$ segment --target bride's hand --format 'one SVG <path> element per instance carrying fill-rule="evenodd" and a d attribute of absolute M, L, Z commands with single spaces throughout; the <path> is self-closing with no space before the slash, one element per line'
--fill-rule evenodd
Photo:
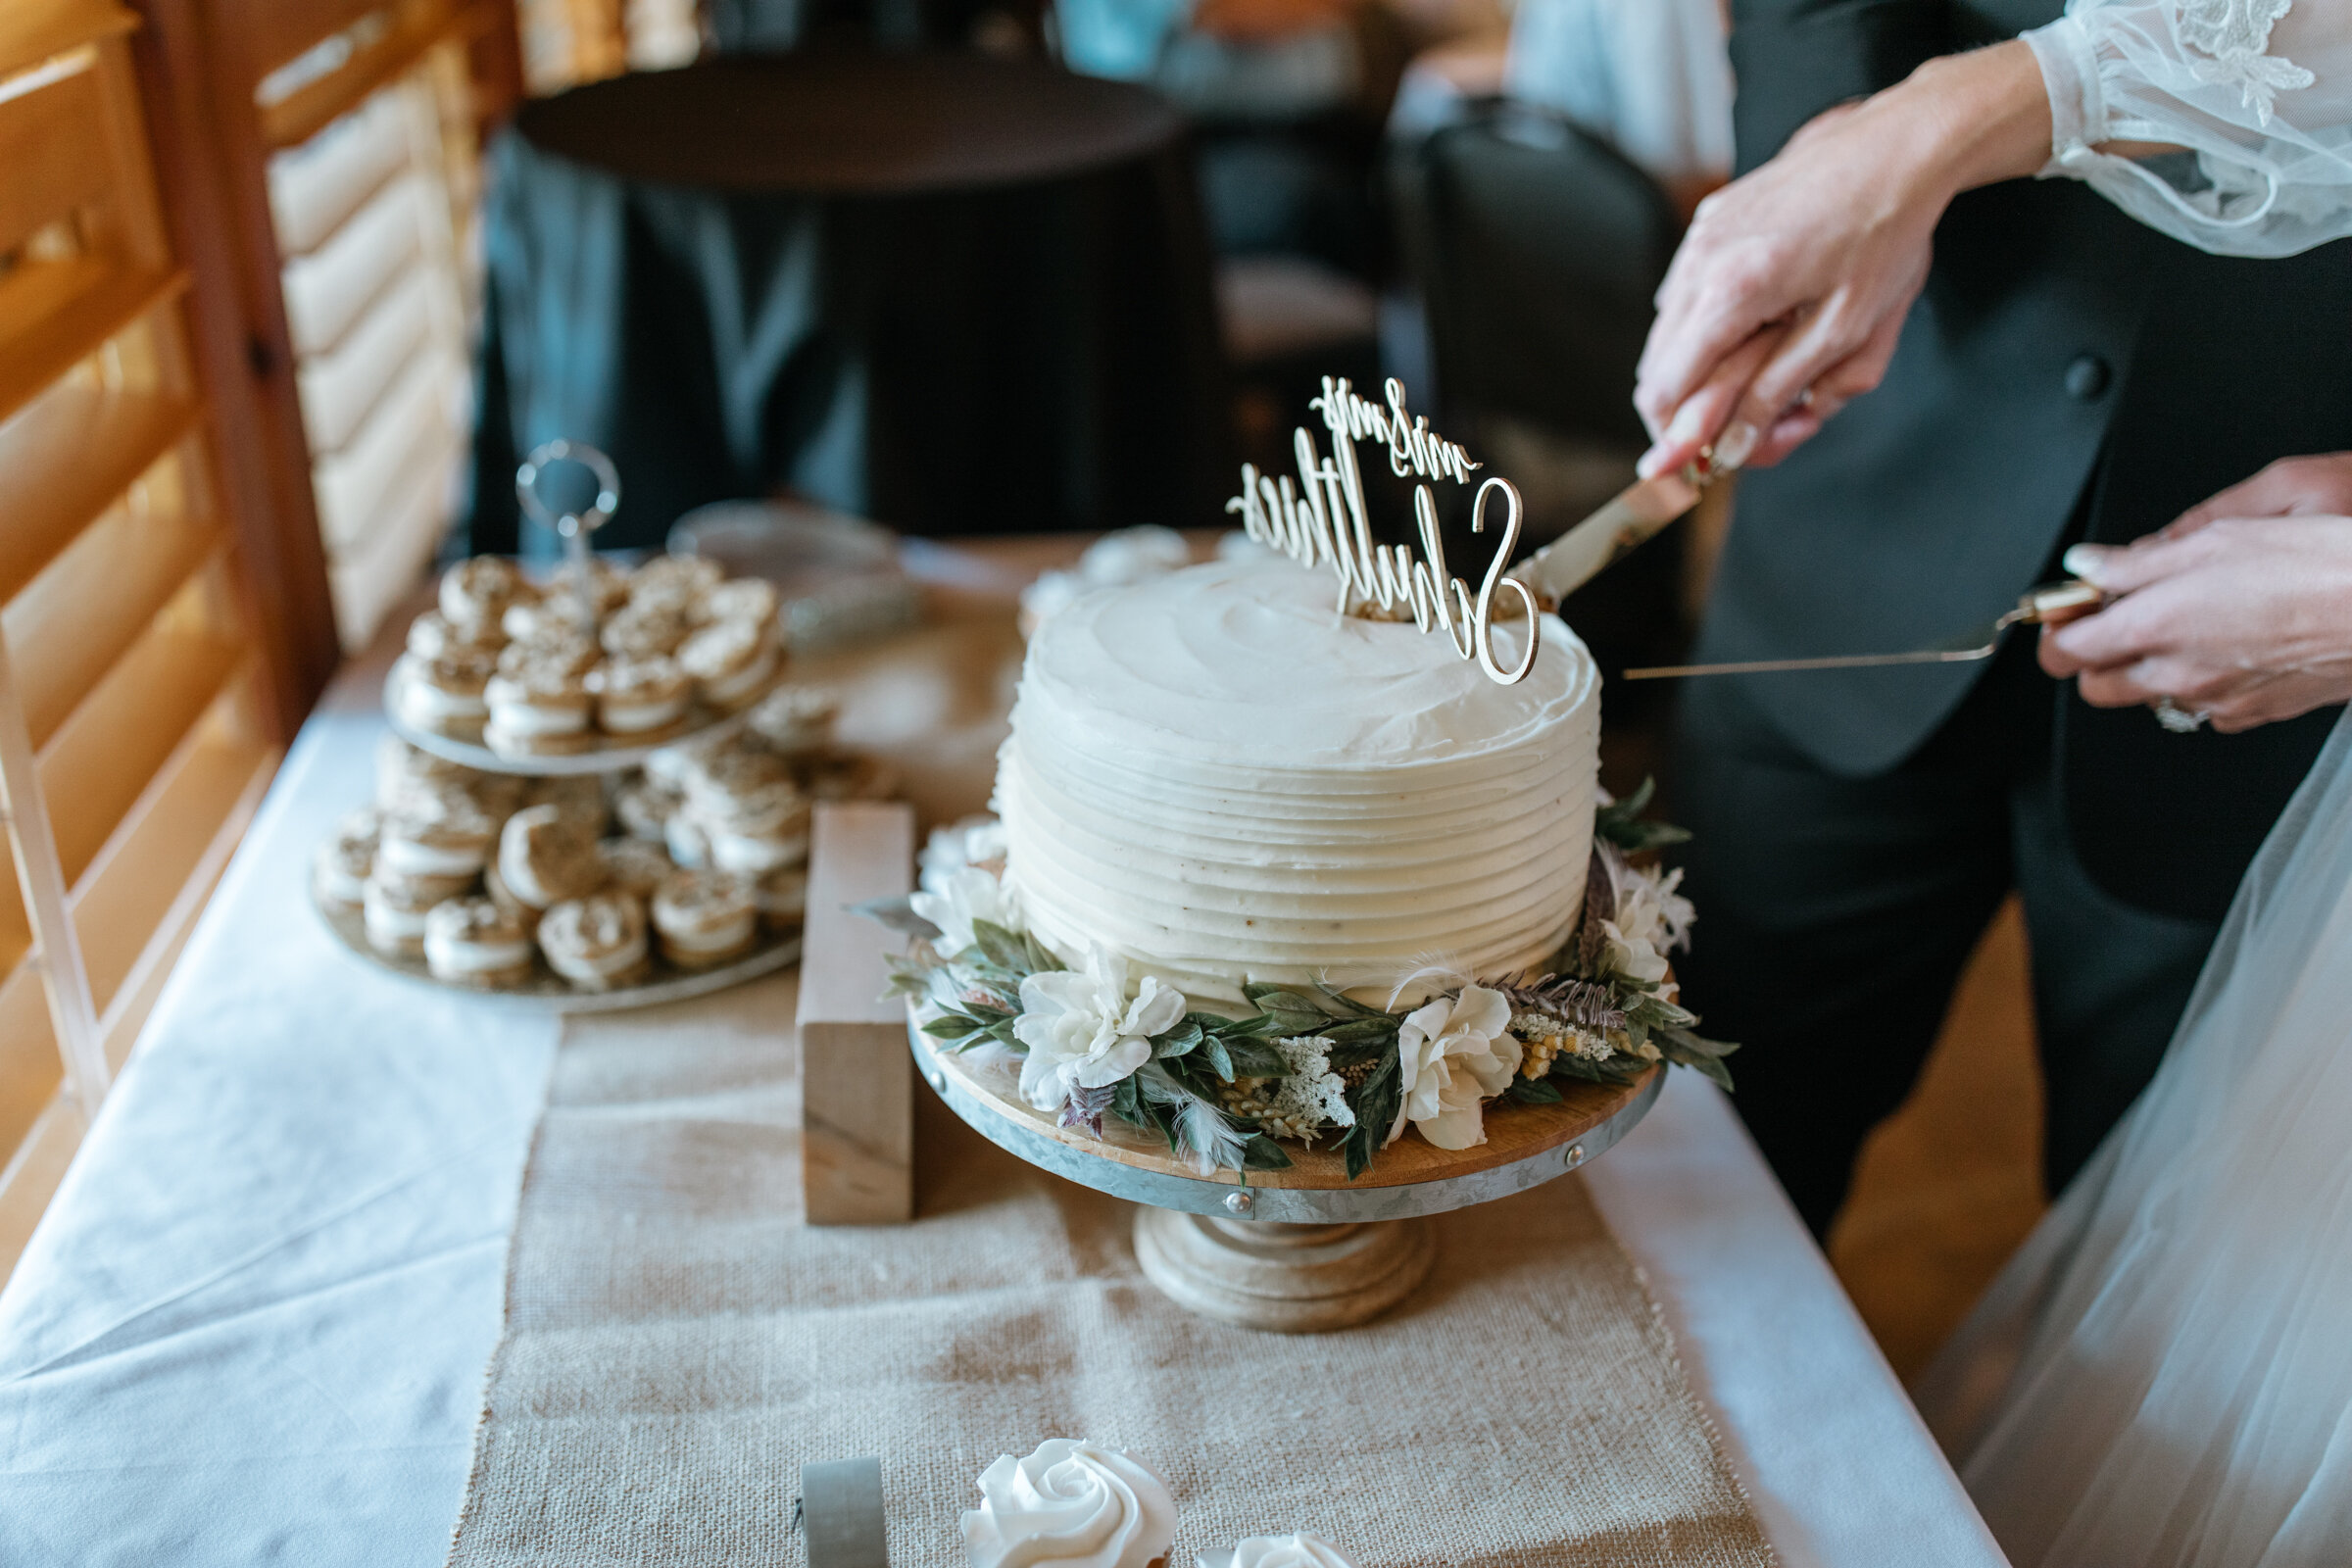
<path fill-rule="evenodd" d="M 2050 118 L 2038 68 L 2025 43 L 2015 42 L 1930 62 L 1903 83 L 1809 122 L 1775 159 L 1703 201 L 1658 293 L 1659 313 L 1642 356 L 1635 401 L 1656 443 L 1642 462 L 1644 474 L 1682 466 L 1721 433 L 1731 445 L 1757 438 L 1751 466 L 1777 462 L 1846 402 L 1877 385 L 1892 356 L 1905 315 L 1927 277 L 1934 229 L 1953 195 L 1977 184 L 2033 172 L 2048 155 Z M 1725 388 L 1731 360 L 1765 330 L 1786 333 L 1732 393 Z"/>
<path fill-rule="evenodd" d="M 2120 598 L 2096 613 L 2043 632 L 2039 662 L 2053 676 L 2076 676 L 2084 700 L 2099 707 L 2138 706 L 2169 698 L 2178 708 L 2206 713 L 2219 731 L 2240 731 L 2352 698 L 2352 515 L 2213 515 L 2209 508 L 2270 480 L 2269 496 L 2281 510 L 2312 495 L 2311 481 L 2352 485 L 2352 457 L 2344 457 L 2326 474 L 2307 467 L 2299 479 L 2277 477 L 2279 465 L 2187 514 L 2166 530 L 2123 548 L 2079 545 L 2067 554 L 2066 567 Z"/>

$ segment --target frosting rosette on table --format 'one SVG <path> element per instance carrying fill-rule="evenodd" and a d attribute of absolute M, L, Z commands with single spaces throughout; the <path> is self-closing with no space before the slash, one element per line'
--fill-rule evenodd
<path fill-rule="evenodd" d="M 1311 1534 L 1298 1533 L 1284 1536 L 1250 1537 L 1239 1543 L 1233 1554 L 1231 1568 L 1352 1568 L 1351 1564 L 1329 1543 Z"/>
<path fill-rule="evenodd" d="M 1166 1563 L 1175 1534 L 1175 1503 L 1163 1480 L 1123 1450 L 1079 1440 L 1050 1439 L 1024 1459 L 1003 1454 L 980 1475 L 981 1506 L 960 1516 L 970 1568 L 1023 1568 L 1044 1564 L 1076 1564 L 1091 1568 L 1152 1568 Z"/>

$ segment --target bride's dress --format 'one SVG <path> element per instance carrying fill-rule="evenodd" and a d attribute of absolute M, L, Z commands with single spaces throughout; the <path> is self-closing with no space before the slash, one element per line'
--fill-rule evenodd
<path fill-rule="evenodd" d="M 2332 1568 L 2352 1562 L 2352 716 L 2346 717 L 2251 867 L 2158 1075 L 1921 1382 L 1919 1401 L 2018 1568 Z M 2064 21 L 2029 35 L 2051 92 L 2059 152 L 2047 173 L 2080 176 L 2149 224 L 2209 251 L 2278 257 L 2352 232 L 2352 0 L 2076 0 Z M 2118 140 L 2194 149 L 2140 162 L 2095 150 Z M 2312 328 L 2352 342 L 2352 321 L 2324 321 Z"/>

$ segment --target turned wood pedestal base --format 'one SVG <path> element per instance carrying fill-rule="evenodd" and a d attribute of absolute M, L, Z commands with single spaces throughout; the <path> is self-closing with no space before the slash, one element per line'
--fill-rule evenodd
<path fill-rule="evenodd" d="M 1154 1207 L 1140 1207 L 1135 1219 L 1135 1246 L 1142 1270 L 1162 1293 L 1189 1310 L 1247 1327 L 1284 1333 L 1325 1332 L 1363 1323 L 1400 1301 L 1422 1283 L 1433 1265 L 1436 1249 L 1429 1221 L 1422 1219 L 1318 1224 L 1294 1224 L 1229 1220 Z"/>

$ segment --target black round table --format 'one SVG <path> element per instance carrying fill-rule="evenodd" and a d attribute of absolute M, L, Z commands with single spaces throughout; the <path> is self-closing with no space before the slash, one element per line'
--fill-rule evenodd
<path fill-rule="evenodd" d="M 530 104 L 493 148 L 485 232 L 487 293 L 470 546 L 513 551 L 521 541 L 511 477 L 520 454 L 557 435 L 589 441 L 613 456 L 623 478 L 623 505 L 597 543 L 620 548 L 658 544 L 678 514 L 708 501 L 793 492 L 918 533 L 1008 532 L 1213 521 L 1232 482 L 1210 261 L 1180 116 L 1149 90 L 980 55 L 827 51 L 711 61 L 674 72 L 623 75 Z"/>

